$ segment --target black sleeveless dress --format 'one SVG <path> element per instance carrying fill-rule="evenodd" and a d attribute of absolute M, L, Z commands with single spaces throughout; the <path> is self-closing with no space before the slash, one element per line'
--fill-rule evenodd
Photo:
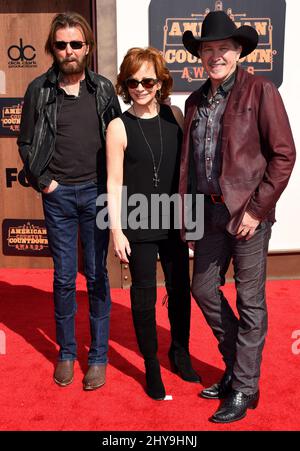
<path fill-rule="evenodd" d="M 161 153 L 161 142 L 158 116 L 148 119 L 139 119 L 143 134 L 141 130 L 137 118 L 133 115 L 126 111 L 121 117 L 125 127 L 127 136 L 127 147 L 124 154 L 124 168 L 123 185 L 128 192 L 124 194 L 122 202 L 122 222 L 123 232 L 131 242 L 152 241 L 168 238 L 170 231 L 174 228 L 171 214 L 170 228 L 166 228 L 162 217 L 170 216 L 168 209 L 160 209 L 159 215 L 156 208 L 151 208 L 151 195 L 156 194 L 152 200 L 163 194 L 171 195 L 178 192 L 180 155 L 182 140 L 182 131 L 176 120 L 170 107 L 166 105 L 161 105 L 159 114 L 161 126 L 163 149 L 161 164 L 158 174 L 159 182 L 155 188 L 154 180 L 153 159 L 146 141 L 147 140 L 152 150 L 157 167 Z M 145 200 L 149 208 L 145 209 Z"/>

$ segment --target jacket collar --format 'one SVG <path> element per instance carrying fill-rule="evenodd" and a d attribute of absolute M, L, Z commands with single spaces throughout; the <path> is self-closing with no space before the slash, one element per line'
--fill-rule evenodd
<path fill-rule="evenodd" d="M 226 115 L 229 112 L 235 112 L 238 107 L 239 102 L 242 95 L 243 89 L 243 87 L 246 81 L 251 75 L 243 69 L 242 68 L 238 66 L 236 75 L 236 79 L 231 91 L 231 94 L 224 114 Z"/>

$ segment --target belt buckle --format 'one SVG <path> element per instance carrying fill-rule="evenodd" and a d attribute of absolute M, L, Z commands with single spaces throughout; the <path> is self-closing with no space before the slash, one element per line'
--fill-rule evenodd
<path fill-rule="evenodd" d="M 224 200 L 223 195 L 210 194 L 211 199 L 214 204 L 223 204 L 224 202 Z"/>

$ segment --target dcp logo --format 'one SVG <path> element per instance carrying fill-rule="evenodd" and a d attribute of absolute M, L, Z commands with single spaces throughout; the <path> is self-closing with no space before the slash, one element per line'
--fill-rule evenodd
<path fill-rule="evenodd" d="M 21 37 L 19 41 L 20 45 L 13 45 L 9 47 L 7 53 L 10 60 L 15 61 L 32 61 L 35 57 L 36 56 L 35 49 L 32 45 L 23 45 L 23 41 Z"/>

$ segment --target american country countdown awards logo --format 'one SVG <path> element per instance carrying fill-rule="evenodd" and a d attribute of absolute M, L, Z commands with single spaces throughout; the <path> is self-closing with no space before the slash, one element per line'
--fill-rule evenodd
<path fill-rule="evenodd" d="M 174 0 L 170 2 L 162 2 L 158 0 L 152 0 L 150 6 L 149 13 L 150 45 L 161 50 L 174 80 L 174 91 L 181 92 L 193 91 L 199 87 L 207 77 L 200 59 L 190 54 L 182 44 L 182 35 L 187 30 L 191 30 L 195 37 L 200 37 L 203 20 L 210 11 L 223 10 L 228 14 L 238 27 L 245 25 L 249 25 L 255 28 L 259 36 L 259 42 L 257 47 L 251 54 L 240 60 L 241 65 L 247 72 L 268 76 L 278 88 L 282 84 L 285 17 L 285 0 L 261 0 L 257 3 L 250 0 L 230 0 L 226 1 L 206 0 Z"/>
<path fill-rule="evenodd" d="M 18 134 L 20 130 L 21 116 L 22 112 L 23 100 L 22 98 L 2 98 L 0 101 L 0 116 L 1 114 L 0 123 L 0 135 L 5 135 L 14 136 Z"/>
<path fill-rule="evenodd" d="M 37 67 L 36 58 L 36 49 L 30 44 L 23 42 L 23 38 L 19 38 L 19 42 L 10 46 L 7 50 L 7 54 L 9 59 L 8 64 L 8 68 L 28 68 Z"/>
<path fill-rule="evenodd" d="M 2 224 L 3 255 L 24 256 L 49 256 L 47 232 L 44 221 L 31 219 L 30 220 L 18 219 L 5 219 Z"/>

